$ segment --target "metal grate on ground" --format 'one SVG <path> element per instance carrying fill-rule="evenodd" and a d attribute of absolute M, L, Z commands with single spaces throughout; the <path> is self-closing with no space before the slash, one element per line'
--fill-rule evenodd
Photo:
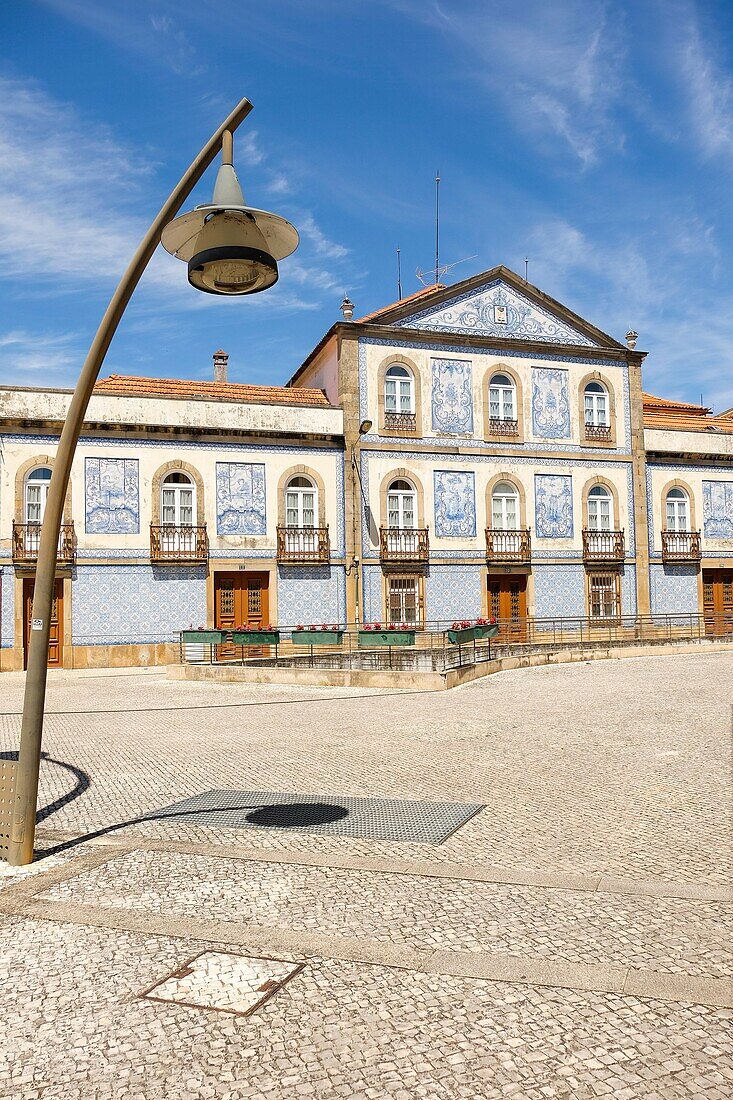
<path fill-rule="evenodd" d="M 439 845 L 482 809 L 485 805 L 454 802 L 433 802 L 350 797 L 330 794 L 312 795 L 288 792 L 212 790 L 165 807 L 140 819 L 154 821 L 169 819 L 194 826 L 230 828 L 240 830 L 279 829 L 319 835 L 333 835 L 355 838 Z"/>

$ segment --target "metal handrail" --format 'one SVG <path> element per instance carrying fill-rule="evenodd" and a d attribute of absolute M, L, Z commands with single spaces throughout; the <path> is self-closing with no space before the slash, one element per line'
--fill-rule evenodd
<path fill-rule="evenodd" d="M 285 525 L 277 527 L 277 559 L 281 562 L 321 563 L 328 562 L 330 557 L 330 541 L 328 524 L 324 527 L 293 527 Z"/>
<path fill-rule="evenodd" d="M 427 528 L 412 528 L 382 527 L 380 531 L 380 558 L 384 561 L 427 561 L 429 554 L 429 540 Z"/>
<path fill-rule="evenodd" d="M 150 524 L 150 553 L 151 561 L 165 562 L 192 561 L 207 561 L 209 546 L 206 524 L 198 525 Z"/>
<path fill-rule="evenodd" d="M 28 563 L 35 562 L 38 557 L 42 527 L 42 523 L 20 523 L 13 520 L 12 531 L 12 553 L 13 561 L 19 563 Z M 76 537 L 73 521 L 61 524 L 58 543 L 57 562 L 66 564 L 74 562 L 76 555 Z"/>
<path fill-rule="evenodd" d="M 680 531 L 664 530 L 661 532 L 662 538 L 662 555 L 663 561 L 698 561 L 702 558 L 701 543 L 701 531 Z"/>
<path fill-rule="evenodd" d="M 492 528 L 485 528 L 487 558 L 493 561 L 509 561 L 527 563 L 531 560 L 531 534 L 529 529 L 508 530 Z"/>
<path fill-rule="evenodd" d="M 584 560 L 601 562 L 622 561 L 625 556 L 625 535 L 623 529 L 609 530 L 603 530 L 587 528 L 583 528 L 582 532 Z"/>

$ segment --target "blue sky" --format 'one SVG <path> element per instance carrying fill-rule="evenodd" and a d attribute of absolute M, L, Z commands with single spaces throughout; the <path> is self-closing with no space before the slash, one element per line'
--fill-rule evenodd
<path fill-rule="evenodd" d="M 730 3 L 654 2 L 442 0 L 257 0 L 29 0 L 4 6 L 0 66 L 0 380 L 16 384 L 71 386 L 109 295 L 149 222 L 182 170 L 242 94 L 256 105 L 236 136 L 235 157 L 248 202 L 284 214 L 299 228 L 303 242 L 272 291 L 247 299 L 217 300 L 188 288 L 184 265 L 158 252 L 136 293 L 106 359 L 104 372 L 209 378 L 213 349 L 227 349 L 233 381 L 283 382 L 335 319 L 345 290 L 363 314 L 396 298 L 395 248 L 401 248 L 404 294 L 420 288 L 414 270 L 433 266 L 433 175 L 441 169 L 442 260 L 476 257 L 454 268 L 447 279 L 454 282 L 501 262 L 521 273 L 528 255 L 530 280 L 620 340 L 630 326 L 640 332 L 647 390 L 679 399 L 705 400 L 719 411 L 733 405 L 733 8 Z M 214 181 L 210 170 L 191 201 L 207 201 Z"/>

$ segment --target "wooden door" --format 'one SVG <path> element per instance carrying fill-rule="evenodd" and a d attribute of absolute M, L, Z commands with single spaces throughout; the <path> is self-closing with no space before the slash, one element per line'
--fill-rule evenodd
<path fill-rule="evenodd" d="M 48 667 L 63 667 L 63 579 L 57 579 L 55 583 L 55 589 L 51 615 L 51 620 L 49 640 Z M 27 659 L 31 628 L 34 587 L 34 580 L 26 578 L 23 583 L 24 617 L 24 668 L 27 667 Z"/>
<path fill-rule="evenodd" d="M 246 627 L 259 628 L 269 625 L 269 577 L 267 573 L 246 572 L 226 573 L 215 574 L 215 628 L 229 631 Z M 237 659 L 241 653 L 240 648 L 232 645 L 222 645 L 217 647 L 217 660 L 228 660 Z M 261 648 L 249 647 L 247 655 L 256 655 L 263 652 Z"/>
<path fill-rule="evenodd" d="M 518 574 L 514 575 L 488 576 L 488 605 L 489 615 L 497 619 L 500 629 L 497 638 L 497 642 L 513 642 L 525 640 L 527 619 L 526 598 L 527 576 Z"/>
<path fill-rule="evenodd" d="M 733 570 L 703 570 L 703 611 L 706 634 L 719 636 L 733 633 Z"/>

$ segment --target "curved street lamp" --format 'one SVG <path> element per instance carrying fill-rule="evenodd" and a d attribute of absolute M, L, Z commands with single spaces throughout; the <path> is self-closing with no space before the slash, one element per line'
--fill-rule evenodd
<path fill-rule="evenodd" d="M 202 149 L 171 193 L 148 230 L 114 292 L 84 362 L 61 433 L 44 513 L 37 561 L 18 762 L 15 773 L 13 809 L 7 859 L 12 866 L 32 863 L 46 686 L 48 648 L 59 535 L 63 509 L 73 458 L 91 396 L 107 351 L 130 299 L 159 242 L 178 258 L 187 261 L 189 282 L 196 288 L 209 293 L 235 295 L 255 293 L 266 289 L 278 280 L 277 261 L 291 254 L 300 242 L 294 226 L 276 215 L 246 207 L 233 164 L 232 135 L 254 106 L 245 98 L 238 104 Z M 223 156 L 211 204 L 200 206 L 171 222 L 221 148 Z"/>

